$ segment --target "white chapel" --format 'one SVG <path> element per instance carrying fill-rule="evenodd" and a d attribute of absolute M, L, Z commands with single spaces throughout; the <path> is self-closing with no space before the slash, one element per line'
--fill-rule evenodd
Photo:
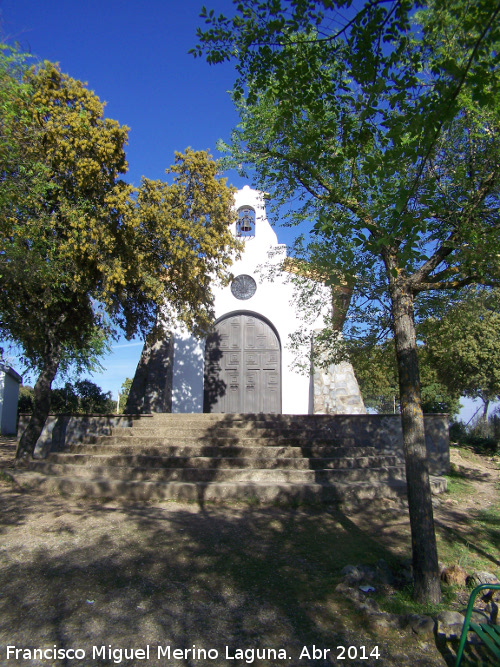
<path fill-rule="evenodd" d="M 317 320 L 306 324 L 297 309 L 294 285 L 286 271 L 276 271 L 269 277 L 269 266 L 281 266 L 286 258 L 286 246 L 278 243 L 277 236 L 267 219 L 263 197 L 261 193 L 246 186 L 235 194 L 235 207 L 239 216 L 231 231 L 245 243 L 241 257 L 231 268 L 234 277 L 230 285 L 214 289 L 216 319 L 213 332 L 207 339 L 199 340 L 181 328 L 174 329 L 169 340 L 144 349 L 136 373 L 127 406 L 127 412 L 226 413 L 311 414 L 316 413 L 365 413 L 364 406 L 351 364 L 345 363 L 305 375 L 295 367 L 293 354 L 289 346 L 289 335 L 298 330 L 311 334 L 322 326 L 323 312 L 318 312 Z M 321 286 L 324 291 L 324 310 L 332 307 L 332 294 L 329 288 Z"/>

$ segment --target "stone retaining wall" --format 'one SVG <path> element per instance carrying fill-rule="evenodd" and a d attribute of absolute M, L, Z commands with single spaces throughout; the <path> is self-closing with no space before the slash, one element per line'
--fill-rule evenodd
<path fill-rule="evenodd" d="M 50 452 L 62 451 L 67 446 L 81 442 L 86 435 L 110 435 L 113 427 L 122 426 L 131 426 L 133 421 L 138 418 L 137 416 L 121 415 L 81 415 L 59 414 L 49 416 L 36 446 L 35 453 L 36 457 L 44 458 Z M 24 431 L 32 415 L 22 413 L 19 418 L 18 429 L 18 440 Z"/>
<path fill-rule="evenodd" d="M 318 416 L 324 423 L 325 434 L 329 434 L 332 438 L 351 437 L 361 444 L 361 440 L 366 444 L 377 448 L 382 452 L 391 452 L 403 456 L 403 446 L 401 417 L 397 414 L 366 414 L 362 415 L 342 415 Z M 449 419 L 447 414 L 425 414 L 424 419 L 427 451 L 430 473 L 436 475 L 448 474 L 450 468 L 449 447 Z"/>

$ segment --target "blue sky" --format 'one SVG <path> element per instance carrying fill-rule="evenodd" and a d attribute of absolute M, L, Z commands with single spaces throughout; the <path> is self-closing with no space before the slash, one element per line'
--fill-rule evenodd
<path fill-rule="evenodd" d="M 173 152 L 189 146 L 195 149 L 214 149 L 217 139 L 227 135 L 238 119 L 227 92 L 234 79 L 232 65 L 210 67 L 201 59 L 195 59 L 186 52 L 196 44 L 195 30 L 201 21 L 198 17 L 203 0 L 185 0 L 181 3 L 168 0 L 145 0 L 141 2 L 126 0 L 87 0 L 83 2 L 44 0 L 0 0 L 1 26 L 4 40 L 17 41 L 38 58 L 58 62 L 63 71 L 85 82 L 106 103 L 106 115 L 130 127 L 128 154 L 129 167 L 128 180 L 137 185 L 142 175 L 152 178 L 162 178 L 166 167 L 173 162 Z M 220 10 L 231 9 L 231 0 L 219 0 L 213 3 Z"/>
<path fill-rule="evenodd" d="M 203 22 L 198 18 L 204 0 L 185 0 L 179 3 L 168 0 L 87 0 L 80 2 L 73 0 L 0 0 L 0 28 L 3 41 L 16 42 L 39 59 L 58 62 L 63 72 L 85 82 L 106 104 L 106 115 L 130 127 L 127 155 L 129 170 L 125 180 L 138 185 L 143 175 L 153 179 L 163 179 L 165 168 L 174 162 L 174 151 L 183 151 L 188 145 L 194 149 L 209 149 L 215 157 L 218 138 L 227 138 L 238 119 L 227 91 L 232 87 L 234 72 L 232 65 L 209 66 L 204 60 L 193 58 L 187 51 L 196 44 L 196 27 Z M 114 396 L 126 377 L 133 377 L 143 343 L 123 340 L 113 346 L 112 354 L 102 360 L 105 372 L 91 378 L 106 391 L 112 391 Z M 231 0 L 210 0 L 207 4 L 219 11 L 231 11 Z M 231 172 L 228 180 L 237 187 L 242 187 L 246 182 Z"/>
<path fill-rule="evenodd" d="M 232 87 L 235 76 L 232 64 L 210 66 L 202 59 L 196 59 L 187 52 L 196 44 L 196 27 L 203 24 L 199 16 L 204 0 L 186 0 L 177 3 L 172 0 L 84 0 L 0 0 L 0 36 L 6 42 L 16 41 L 40 60 L 58 62 L 63 72 L 83 81 L 107 104 L 105 114 L 130 128 L 127 154 L 129 169 L 126 180 L 137 185 L 143 175 L 153 179 L 164 178 L 164 170 L 174 161 L 174 151 L 183 151 L 188 145 L 194 149 L 208 149 L 217 157 L 216 143 L 219 138 L 226 138 L 239 120 L 227 91 Z M 125 378 L 133 376 L 143 343 L 122 340 L 112 346 L 112 353 L 103 359 L 104 372 L 91 378 L 114 397 Z M 226 14 L 232 11 L 232 0 L 205 0 L 207 7 Z M 279 242 L 291 242 L 294 233 L 284 228 L 277 230 Z M 247 182 L 231 172 L 228 180 L 238 188 Z M 468 400 L 463 419 L 469 419 L 474 410 Z M 15 368 L 20 366 L 12 359 Z"/>

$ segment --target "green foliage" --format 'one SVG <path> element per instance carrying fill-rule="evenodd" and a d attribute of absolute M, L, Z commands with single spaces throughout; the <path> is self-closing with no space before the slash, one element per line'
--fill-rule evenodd
<path fill-rule="evenodd" d="M 497 62 L 500 40 L 500 7 L 487 0 L 476 0 L 472 6 L 459 0 L 430 0 L 416 7 L 410 0 L 391 3 L 367 0 L 357 11 L 346 1 L 318 2 L 311 0 L 239 0 L 234 18 L 205 14 L 207 29 L 198 31 L 197 55 L 205 51 L 210 63 L 235 58 L 238 75 L 232 94 L 242 119 L 227 148 L 230 164 L 253 170 L 258 186 L 280 206 L 291 201 L 289 222 L 308 221 L 317 240 L 310 254 L 311 261 L 331 265 L 332 284 L 339 272 L 356 285 L 353 305 L 377 304 L 368 312 L 373 326 L 368 334 L 375 338 L 388 323 L 395 341 L 405 450 L 413 549 L 416 599 L 440 598 L 430 487 L 425 468 L 425 443 L 414 314 L 421 292 L 456 289 L 469 284 L 500 284 L 499 200 L 500 196 L 500 72 Z M 351 13 L 339 27 L 339 19 L 347 9 Z"/>
<path fill-rule="evenodd" d="M 207 17 L 208 29 L 199 33 L 198 54 L 205 50 L 210 63 L 236 56 L 239 76 L 234 92 L 242 120 L 229 145 L 230 163 L 253 169 L 261 186 L 279 205 L 294 199 L 299 204 L 290 211 L 291 221 L 309 220 L 321 241 L 322 251 L 334 259 L 335 268 L 356 278 L 361 289 L 381 283 L 408 281 L 415 295 L 425 289 L 454 288 L 472 281 L 498 279 L 496 208 L 499 187 L 498 98 L 492 93 L 500 87 L 498 69 L 492 66 L 499 41 L 498 10 L 485 0 L 475 3 L 472 22 L 469 8 L 458 2 L 429 2 L 416 14 L 412 2 L 402 2 L 389 9 L 382 3 L 366 3 L 347 26 L 332 30 L 329 22 L 340 3 L 330 4 L 332 15 L 318 2 L 256 2 L 245 0 L 238 5 L 239 13 L 233 18 Z"/>
<path fill-rule="evenodd" d="M 455 421 L 450 424 L 449 430 L 450 442 L 458 442 L 462 443 L 464 438 L 467 434 L 467 428 L 464 422 L 460 421 Z"/>
<path fill-rule="evenodd" d="M 500 416 L 497 408 L 495 412 L 489 416 L 486 423 L 482 417 L 467 425 L 462 422 L 453 422 L 450 426 L 450 441 L 457 443 L 461 446 L 469 448 L 480 454 L 485 454 L 489 455 L 498 453 L 500 444 Z"/>
<path fill-rule="evenodd" d="M 66 382 L 64 387 L 53 389 L 51 393 L 51 412 L 56 413 L 91 414 L 110 414 L 116 412 L 116 402 L 112 400 L 111 392 L 104 393 L 101 388 L 94 383 L 88 380 L 81 380 L 74 383 Z"/>
<path fill-rule="evenodd" d="M 116 408 L 116 403 L 112 399 L 111 392 L 104 393 L 97 385 L 88 380 L 80 380 L 75 383 L 75 387 L 79 398 L 79 410 L 84 413 L 99 413 L 108 414 L 114 412 Z"/>
<path fill-rule="evenodd" d="M 33 387 L 21 385 L 19 388 L 18 409 L 18 413 L 31 413 L 33 410 Z"/>
<path fill-rule="evenodd" d="M 0 75 L 7 86 L 1 89 L 5 103 L 0 109 L 0 173 L 4 206 L 0 218 L 1 336 L 20 345 L 29 363 L 41 367 L 49 342 L 53 348 L 56 342 L 71 359 L 86 360 L 92 352 L 102 352 L 103 340 L 121 326 L 129 337 L 138 332 L 146 334 L 156 322 L 166 327 L 175 316 L 195 332 L 206 331 L 213 314 L 210 280 L 226 280 L 235 243 L 228 226 L 232 218 L 232 191 L 217 176 L 217 167 L 206 152 L 187 151 L 176 155 L 176 163 L 168 170 L 173 180 L 172 184 L 144 179 L 137 191 L 119 178 L 127 171 L 124 147 L 127 141 L 127 128 L 103 116 L 103 106 L 98 97 L 83 84 L 60 72 L 57 66 L 47 62 L 28 70 L 22 56 L 4 48 L 0 53 Z M 168 304 L 158 321 L 157 310 L 167 299 Z M 37 175 L 35 181 L 26 180 L 26 174 Z"/>
<path fill-rule="evenodd" d="M 120 389 L 119 406 L 119 412 L 124 413 L 126 405 L 130 390 L 132 385 L 133 379 L 129 378 L 126 378 L 122 385 Z"/>
<path fill-rule="evenodd" d="M 66 382 L 64 387 L 52 389 L 51 393 L 50 412 L 58 414 L 71 413 L 75 414 L 79 412 L 79 397 L 75 387 L 71 382 Z"/>
<path fill-rule="evenodd" d="M 18 203 L 31 192 L 39 189 L 45 174 L 43 164 L 36 159 L 31 159 L 26 155 L 40 138 L 39 127 L 32 115 L 25 108 L 30 95 L 30 88 L 24 79 L 28 65 L 29 57 L 4 44 L 0 44 L 0 184 L 0 216 L 7 215 L 13 204 Z"/>
<path fill-rule="evenodd" d="M 66 382 L 64 387 L 52 389 L 51 394 L 51 412 L 57 414 L 65 413 L 78 414 L 110 414 L 116 412 L 116 402 L 112 400 L 111 392 L 104 393 L 100 387 L 88 380 L 81 380 L 74 383 Z M 33 409 L 33 388 L 28 386 L 20 386 L 18 413 L 31 413 Z"/>
<path fill-rule="evenodd" d="M 409 584 L 402 588 L 396 590 L 389 596 L 381 594 L 375 594 L 374 598 L 379 604 L 382 610 L 389 613 L 401 615 L 416 614 L 432 616 L 449 609 L 456 599 L 456 592 L 454 587 L 442 584 L 443 600 L 441 604 L 418 604 L 412 598 L 412 588 Z"/>
<path fill-rule="evenodd" d="M 494 454 L 498 452 L 499 444 L 499 440 L 492 437 L 487 437 L 471 433 L 466 436 L 461 444 L 470 447 L 479 453 Z"/>
<path fill-rule="evenodd" d="M 50 386 L 58 370 L 74 361 L 78 367 L 93 367 L 107 340 L 122 328 L 126 336 L 154 334 L 160 336 L 177 320 L 197 335 L 207 332 L 213 319 L 213 282 L 227 282 L 234 252 L 239 246 L 229 229 L 233 218 L 233 191 L 218 175 L 218 168 L 207 152 L 189 150 L 175 155 L 175 164 L 167 170 L 171 183 L 143 179 L 137 190 L 121 180 L 127 169 L 125 150 L 128 129 L 103 115 L 104 105 L 86 85 L 60 72 L 58 66 L 48 62 L 27 70 L 25 59 L 14 51 L 0 50 L 1 99 L 6 102 L 0 106 L 0 210 L 0 336 L 22 349 L 25 362 L 40 372 L 34 389 L 35 407 L 33 418 L 21 440 L 17 455 L 27 456 L 33 448 L 48 411 Z"/>
<path fill-rule="evenodd" d="M 421 389 L 421 400 L 422 408 L 425 413 L 446 413 L 452 418 L 460 412 L 461 406 L 460 399 L 461 393 L 459 388 L 445 384 L 441 379 L 433 362 L 430 357 L 428 349 L 426 345 L 421 345 L 418 349 Z"/>
<path fill-rule="evenodd" d="M 393 342 L 389 341 L 379 345 L 366 344 L 353 341 L 349 348 L 349 357 L 352 363 L 365 404 L 366 408 L 373 408 L 380 413 L 393 413 L 396 403 L 396 412 L 400 411 L 396 362 Z"/>
<path fill-rule="evenodd" d="M 498 218 L 500 186 L 500 106 L 495 91 L 500 91 L 500 73 L 494 63 L 500 45 L 499 8 L 480 0 L 471 7 L 457 1 L 430 0 L 416 11 L 412 2 L 400 2 L 389 7 L 381 2 L 368 2 L 353 10 L 342 26 L 336 13 L 345 3 L 241 0 L 233 18 L 206 13 L 207 28 L 198 30 L 199 45 L 192 52 L 214 62 L 234 58 L 239 77 L 232 92 L 242 120 L 225 147 L 228 164 L 252 171 L 260 186 L 279 207 L 293 200 L 295 205 L 280 209 L 292 224 L 307 220 L 315 238 L 309 246 L 294 249 L 300 259 L 317 268 L 331 285 L 341 276 L 354 290 L 344 335 L 351 347 L 366 351 L 367 342 L 394 336 L 395 309 L 408 310 L 409 318 L 425 319 L 437 306 L 424 293 L 445 290 L 451 293 L 470 283 L 495 284 L 500 280 Z M 422 400 L 427 409 L 457 411 L 457 385 L 446 381 L 435 365 L 421 355 Z M 396 383 L 393 370 L 385 379 L 369 376 L 369 364 L 357 362 L 372 396 L 393 396 Z"/>
<path fill-rule="evenodd" d="M 441 382 L 468 397 L 481 399 L 486 406 L 500 395 L 500 293 L 496 290 L 468 290 L 461 301 L 452 306 L 439 318 L 428 319 L 421 328 L 426 344 L 430 360 Z"/>
<path fill-rule="evenodd" d="M 393 339 L 389 339 L 383 343 L 375 345 L 370 341 L 359 342 L 355 340 L 348 342 L 347 346 L 349 357 L 353 365 L 355 372 L 366 407 L 373 408 L 379 413 L 400 411 L 398 376 L 394 343 Z M 436 370 L 431 361 L 426 346 L 421 345 L 418 350 L 421 384 L 421 400 L 423 413 L 446 413 L 453 417 L 460 411 L 460 392 L 455 389 L 449 388 L 439 381 Z"/>

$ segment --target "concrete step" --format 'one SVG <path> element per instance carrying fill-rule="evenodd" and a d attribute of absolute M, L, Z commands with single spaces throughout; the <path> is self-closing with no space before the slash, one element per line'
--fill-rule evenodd
<path fill-rule="evenodd" d="M 244 456 L 152 456 L 145 455 L 141 453 L 124 455 L 108 454 L 98 454 L 58 453 L 52 454 L 46 459 L 35 462 L 39 467 L 43 464 L 110 466 L 182 468 L 193 468 L 242 469 L 246 468 L 263 469 L 295 469 L 299 470 L 360 469 L 403 466 L 396 456 L 368 456 L 356 458 L 313 458 L 276 456 L 250 455 L 246 451 Z"/>
<path fill-rule="evenodd" d="M 303 425 L 324 423 L 331 420 L 331 416 L 325 415 L 300 415 L 256 413 L 154 413 L 140 416 L 130 420 L 136 425 L 145 425 L 150 422 L 171 424 L 178 423 L 183 424 L 191 422 L 202 424 L 221 423 L 241 425 L 245 426 L 249 424 L 277 424 L 281 425 L 292 424 L 299 424 Z"/>
<path fill-rule="evenodd" d="M 152 456 L 201 456 L 214 457 L 261 456 L 265 457 L 306 458 L 317 457 L 322 458 L 363 457 L 376 455 L 380 453 L 373 447 L 351 447 L 314 444 L 289 446 L 281 445 L 274 445 L 268 441 L 264 444 L 241 445 L 223 444 L 218 445 L 194 443 L 171 444 L 179 441 L 162 439 L 149 439 L 144 442 L 138 441 L 134 438 L 125 443 L 108 439 L 104 436 L 99 444 L 76 444 L 67 448 L 67 452 L 93 455 L 98 454 L 114 454 L 131 455 L 140 454 Z"/>
<path fill-rule="evenodd" d="M 312 434 L 317 433 L 339 437 L 351 437 L 355 434 L 358 438 L 363 431 L 366 437 L 370 437 L 370 415 L 359 415 L 355 418 L 362 426 L 353 430 L 352 415 L 292 415 L 244 414 L 155 414 L 129 420 L 130 428 L 135 431 L 144 429 L 159 428 L 182 429 L 191 428 L 213 430 L 229 428 L 233 430 L 245 431 L 288 429 Z"/>
<path fill-rule="evenodd" d="M 179 456 L 150 456 L 140 453 L 127 455 L 99 454 L 92 455 L 86 454 L 61 453 L 49 455 L 48 459 L 35 462 L 38 466 L 51 464 L 81 466 L 125 467 L 164 468 L 177 468 L 224 469 L 228 470 L 249 468 L 258 469 L 284 469 L 311 470 L 308 460 L 300 457 L 266 457 L 262 456 L 244 457 Z"/>
<path fill-rule="evenodd" d="M 309 467 L 315 470 L 322 469 L 367 468 L 373 467 L 398 466 L 404 467 L 404 462 L 398 457 L 392 454 L 388 455 L 382 455 L 378 453 L 375 455 L 350 457 L 346 456 L 338 457 L 311 457 L 307 458 Z"/>
<path fill-rule="evenodd" d="M 400 467 L 371 468 L 367 469 L 351 468 L 324 470 L 312 470 L 288 468 L 227 468 L 177 467 L 171 468 L 159 467 L 117 466 L 101 465 L 93 461 L 85 465 L 76 465 L 40 461 L 31 463 L 31 469 L 48 475 L 69 476 L 90 479 L 107 477 L 123 480 L 152 480 L 203 482 L 263 482 L 307 484 L 312 483 L 349 482 L 377 482 L 385 480 L 404 480 L 404 470 Z"/>
<path fill-rule="evenodd" d="M 127 437 L 143 437 L 147 436 L 170 437 L 190 437 L 205 438 L 216 437 L 261 438 L 266 437 L 273 438 L 280 437 L 306 440 L 311 439 L 318 439 L 339 441 L 343 440 L 348 444 L 354 442 L 360 442 L 359 438 L 355 438 L 344 433 L 340 436 L 334 435 L 322 430 L 310 430 L 295 428 L 264 427 L 256 428 L 241 428 L 217 426 L 212 428 L 199 427 L 195 425 L 179 426 L 152 425 L 147 427 L 138 428 L 132 427 L 113 427 L 108 435 Z"/>
<path fill-rule="evenodd" d="M 363 441 L 352 438 L 332 438 L 317 436 L 312 436 L 298 432 L 290 431 L 285 433 L 277 431 L 273 433 L 266 432 L 235 431 L 227 430 L 210 433 L 198 430 L 188 430 L 184 432 L 175 432 L 170 430 L 144 429 L 134 432 L 129 429 L 113 429 L 112 435 L 88 436 L 84 439 L 86 444 L 128 444 L 132 441 L 141 444 L 176 444 L 180 442 L 187 444 L 195 444 L 200 443 L 218 445 L 264 446 L 269 445 L 301 446 L 313 443 L 318 445 L 344 447 L 371 446 L 368 440 Z"/>
<path fill-rule="evenodd" d="M 14 475 L 18 483 L 23 487 L 51 493 L 65 494 L 82 497 L 136 501 L 169 501 L 230 504 L 234 502 L 268 504 L 359 502 L 381 498 L 398 498 L 406 495 L 406 482 L 394 481 L 374 483 L 361 482 L 352 484 L 335 483 L 331 484 L 312 484 L 233 482 L 215 483 L 197 482 L 128 481 L 105 478 L 83 479 L 67 476 L 51 476 L 31 471 L 16 470 Z M 445 491 L 446 485 L 444 478 L 431 478 L 433 491 L 439 493 Z"/>

